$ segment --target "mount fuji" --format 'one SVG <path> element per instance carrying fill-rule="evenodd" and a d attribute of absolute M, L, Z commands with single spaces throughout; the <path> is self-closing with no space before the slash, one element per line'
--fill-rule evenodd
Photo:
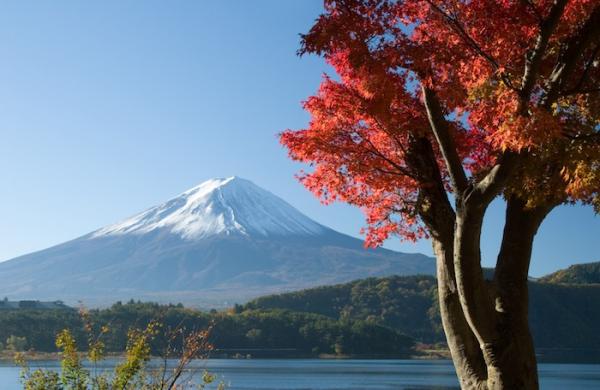
<path fill-rule="evenodd" d="M 381 276 L 395 274 L 434 274 L 434 263 L 431 258 L 418 254 L 406 254 L 383 249 L 364 249 L 361 240 L 339 233 L 312 220 L 280 198 L 245 179 L 232 178 L 209 180 L 164 203 L 117 223 L 56 246 L 0 263 L 0 295 L 15 299 L 63 300 L 68 303 L 80 301 L 89 306 L 102 306 L 118 300 L 138 299 L 162 302 L 181 302 L 198 307 L 220 307 L 247 300 L 260 295 L 348 281 L 369 276 Z"/>

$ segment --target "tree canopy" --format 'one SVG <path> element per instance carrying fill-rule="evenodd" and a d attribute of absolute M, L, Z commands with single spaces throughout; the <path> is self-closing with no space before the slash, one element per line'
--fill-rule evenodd
<path fill-rule="evenodd" d="M 501 195 L 518 194 L 530 208 L 545 203 L 554 205 L 579 201 L 600 210 L 600 136 L 598 130 L 600 115 L 600 70 L 598 55 L 600 48 L 600 4 L 592 0 L 539 0 L 535 1 L 459 0 L 326 0 L 324 13 L 302 40 L 300 52 L 322 55 L 338 75 L 325 75 L 317 93 L 303 103 L 312 118 L 307 129 L 283 131 L 281 141 L 289 150 L 292 158 L 312 165 L 313 169 L 299 174 L 302 182 L 325 202 L 340 200 L 362 207 L 367 216 L 367 244 L 376 246 L 393 233 L 411 241 L 432 234 L 427 222 L 428 192 L 434 189 L 488 199 Z"/>

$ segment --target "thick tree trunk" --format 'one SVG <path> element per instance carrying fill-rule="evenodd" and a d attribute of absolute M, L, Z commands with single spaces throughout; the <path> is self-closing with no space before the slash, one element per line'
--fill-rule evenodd
<path fill-rule="evenodd" d="M 416 172 L 420 173 L 419 179 L 423 184 L 420 192 L 419 215 L 430 230 L 432 236 L 433 246 L 437 261 L 437 272 L 439 305 L 442 322 L 458 378 L 463 389 L 486 389 L 487 372 L 479 345 L 467 322 L 463 313 L 459 298 L 454 271 L 454 239 L 455 213 L 449 202 L 431 143 L 426 137 L 411 139 L 407 160 Z"/>
<path fill-rule="evenodd" d="M 496 182 L 506 175 L 505 169 L 496 169 L 491 172 L 496 179 L 483 182 L 480 188 L 469 187 L 457 197 L 456 211 L 451 207 L 445 191 L 432 146 L 427 138 L 414 138 L 407 156 L 408 164 L 423 175 L 418 177 L 422 185 L 420 192 L 419 215 L 430 230 L 437 262 L 439 305 L 442 322 L 461 388 L 467 390 L 538 390 L 538 384 L 534 347 L 528 327 L 528 310 L 527 277 L 533 239 L 539 225 L 551 207 L 527 209 L 524 203 L 515 198 L 508 199 L 506 224 L 494 282 L 485 281 L 481 267 L 480 242 L 481 228 L 486 208 L 500 188 Z"/>
<path fill-rule="evenodd" d="M 492 380 L 504 386 L 497 388 L 526 389 L 538 389 L 537 367 L 534 347 L 528 324 L 528 273 L 531 255 L 533 239 L 542 221 L 553 207 L 553 205 L 530 208 L 526 207 L 526 203 L 514 196 L 507 200 L 506 219 L 502 242 L 494 277 L 495 297 L 495 308 L 497 320 L 497 363 L 500 368 L 498 376 Z"/>
<path fill-rule="evenodd" d="M 436 254 L 440 312 L 448 343 L 462 389 L 511 390 L 535 390 L 539 388 L 534 347 L 528 324 L 528 298 L 527 279 L 533 239 L 541 222 L 552 207 L 527 208 L 524 202 L 514 197 L 507 201 L 506 221 L 501 248 L 493 281 L 485 281 L 480 263 L 479 242 L 483 210 L 467 211 L 458 209 L 453 241 L 434 239 L 434 250 Z"/>
<path fill-rule="evenodd" d="M 491 346 L 494 354 L 494 368 L 488 367 L 488 373 L 487 384 L 489 390 L 523 389 L 526 390 L 539 388 L 535 353 L 531 336 L 528 326 L 527 317 L 522 318 L 514 318 L 514 323 L 509 325 L 502 321 L 499 322 L 499 331 L 501 333 Z"/>
<path fill-rule="evenodd" d="M 466 320 L 460 303 L 454 275 L 452 244 L 445 245 L 434 239 L 433 246 L 436 256 L 439 305 L 442 323 L 457 375 L 462 389 L 486 389 L 487 371 L 479 345 Z"/>

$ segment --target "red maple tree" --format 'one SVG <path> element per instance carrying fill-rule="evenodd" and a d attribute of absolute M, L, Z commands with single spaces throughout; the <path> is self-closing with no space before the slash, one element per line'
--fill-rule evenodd
<path fill-rule="evenodd" d="M 581 202 L 600 210 L 600 0 L 326 0 L 325 11 L 302 39 L 300 54 L 311 53 L 322 55 L 338 75 L 324 77 L 318 92 L 303 104 L 312 117 L 307 129 L 286 131 L 281 134 L 281 142 L 289 149 L 291 158 L 310 164 L 312 170 L 299 173 L 301 182 L 325 202 L 342 201 L 361 207 L 366 213 L 366 245 L 376 246 L 392 235 L 410 240 L 431 237 L 436 256 L 440 310 L 447 339 L 461 385 L 464 389 L 538 389 L 535 355 L 527 320 L 527 277 L 534 235 L 546 215 L 559 204 Z M 506 201 L 506 222 L 493 280 L 485 281 L 481 267 L 480 242 L 481 228 L 487 205 L 501 195 Z"/>

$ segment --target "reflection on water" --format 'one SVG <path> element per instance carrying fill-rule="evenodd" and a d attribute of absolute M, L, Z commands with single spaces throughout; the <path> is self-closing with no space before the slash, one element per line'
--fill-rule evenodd
<path fill-rule="evenodd" d="M 451 362 L 439 360 L 434 361 L 396 360 L 317 360 L 313 359 L 283 360 L 225 360 L 216 359 L 196 362 L 193 368 L 200 372 L 205 368 L 216 374 L 234 390 L 426 390 L 457 390 L 458 385 Z M 588 390 L 600 387 L 600 365 L 580 364 L 540 364 L 539 368 L 541 389 L 546 390 Z M 0 363 L 0 388 L 4 390 L 19 390 L 19 369 L 8 363 Z M 32 367 L 58 368 L 57 362 L 32 362 Z M 99 369 L 111 369 L 116 361 L 108 361 Z"/>

